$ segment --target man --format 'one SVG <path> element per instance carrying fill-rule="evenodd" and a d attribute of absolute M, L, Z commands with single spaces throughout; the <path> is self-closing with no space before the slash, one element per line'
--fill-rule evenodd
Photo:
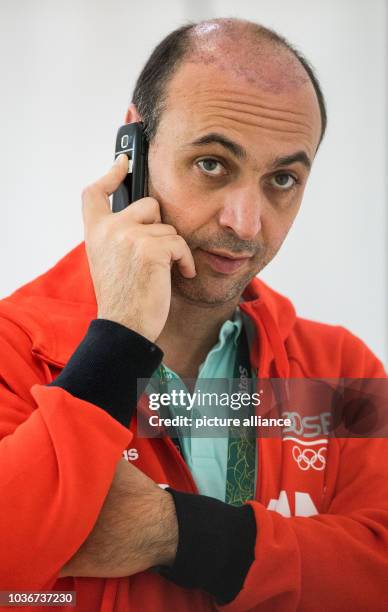
<path fill-rule="evenodd" d="M 220 371 L 222 358 L 230 377 L 241 337 L 248 337 L 250 368 L 260 378 L 383 378 L 383 367 L 362 342 L 345 330 L 298 319 L 290 302 L 253 278 L 277 253 L 298 211 L 309 171 L 325 129 L 326 117 L 321 90 L 308 64 L 279 35 L 249 22 L 219 19 L 181 28 L 168 36 L 155 50 L 139 79 L 126 121 L 144 121 L 149 140 L 149 196 L 114 214 L 109 209 L 109 196 L 124 179 L 129 163 L 124 155 L 104 177 L 85 189 L 83 194 L 86 254 L 81 244 L 50 271 L 1 302 L 2 394 L 1 496 L 3 507 L 1 526 L 2 554 L 0 576 L 3 590 L 76 590 L 78 610 L 213 610 L 223 606 L 228 610 L 384 610 L 387 604 L 388 538 L 388 483 L 385 439 L 331 439 L 323 429 L 310 445 L 314 459 L 293 439 L 261 439 L 254 452 L 256 481 L 241 505 L 231 505 L 223 494 L 229 483 L 228 456 L 202 463 L 183 446 L 181 454 L 169 438 L 144 439 L 136 435 L 136 380 L 154 378 L 161 364 L 178 378 L 203 376 L 204 371 Z M 206 472 L 212 468 L 221 493 L 211 494 Z M 215 443 L 206 448 L 215 453 L 221 448 Z M 307 468 L 298 459 L 302 452 Z"/>

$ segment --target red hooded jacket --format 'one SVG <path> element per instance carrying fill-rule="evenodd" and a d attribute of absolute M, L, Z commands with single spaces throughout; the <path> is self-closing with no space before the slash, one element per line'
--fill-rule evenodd
<path fill-rule="evenodd" d="M 0 302 L 0 507 L 0 590 L 76 590 L 79 612 L 177 612 L 221 610 L 228 612 L 259 611 L 384 610 L 388 609 L 388 444 L 386 439 L 328 439 L 325 470 L 302 470 L 292 454 L 292 440 L 260 439 L 256 499 L 251 503 L 258 524 L 254 559 L 240 594 L 228 605 L 219 607 L 202 591 L 182 589 L 151 571 L 120 579 L 57 578 L 60 569 L 79 548 L 94 526 L 112 480 L 116 464 L 126 449 L 137 449 L 126 456 L 136 458 L 134 464 L 158 483 L 167 483 L 180 491 L 197 492 L 188 469 L 170 439 L 137 439 L 134 419 L 127 429 L 99 407 L 79 399 L 60 388 L 46 386 L 60 372 L 84 336 L 91 320 L 96 317 L 96 301 L 83 244 L 79 246 L 43 275 Z M 246 289 L 242 309 L 252 319 L 259 339 L 251 347 L 251 361 L 262 377 L 372 378 L 386 376 L 382 365 L 361 341 L 344 329 L 299 319 L 289 301 L 255 278 Z"/>

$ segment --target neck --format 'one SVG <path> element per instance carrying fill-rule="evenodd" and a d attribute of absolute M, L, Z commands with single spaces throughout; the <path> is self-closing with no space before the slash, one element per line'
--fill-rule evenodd
<path fill-rule="evenodd" d="M 163 363 L 180 376 L 186 378 L 197 378 L 199 365 L 205 360 L 208 353 L 218 340 L 219 332 L 224 322 L 231 318 L 239 301 L 239 297 L 225 304 L 212 306 L 190 302 L 179 296 L 173 294 L 168 318 L 165 326 L 157 341 L 158 345 L 164 353 Z"/>

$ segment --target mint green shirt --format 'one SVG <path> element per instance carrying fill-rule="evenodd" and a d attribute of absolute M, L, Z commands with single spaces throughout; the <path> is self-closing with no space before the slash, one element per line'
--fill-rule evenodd
<path fill-rule="evenodd" d="M 228 437 L 222 437 L 206 438 L 181 436 L 178 427 L 178 434 L 183 455 L 200 493 L 225 501 L 227 471 Z M 218 342 L 208 354 L 204 362 L 200 365 L 194 391 L 200 389 L 204 393 L 203 379 L 232 379 L 234 374 L 234 368 L 238 338 L 242 327 L 241 313 L 237 308 L 234 320 L 226 320 L 220 330 Z M 164 365 L 167 377 L 171 380 L 171 387 L 177 390 L 186 388 L 180 376 Z M 169 406 L 171 417 L 182 415 L 187 416 L 188 412 L 185 407 Z M 157 370 L 152 377 L 148 388 L 158 389 L 159 379 Z M 192 416 L 199 415 L 201 409 L 194 405 L 191 411 Z M 170 391 L 170 382 L 167 387 Z"/>

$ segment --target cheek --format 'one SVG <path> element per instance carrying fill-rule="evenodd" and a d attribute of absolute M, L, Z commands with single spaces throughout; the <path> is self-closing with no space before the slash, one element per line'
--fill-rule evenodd
<path fill-rule="evenodd" d="M 158 146 L 152 145 L 149 150 L 148 163 L 149 191 L 151 195 L 157 199 L 160 197 L 164 197 L 170 200 L 170 194 L 176 185 L 171 172 L 171 161 L 166 153 Z"/>
<path fill-rule="evenodd" d="M 157 199 L 161 207 L 162 220 L 174 226 L 180 234 L 187 235 L 208 222 L 211 208 L 209 198 L 204 198 L 190 181 L 187 176 L 179 170 L 171 159 L 161 151 L 157 151 L 149 157 L 148 167 L 149 171 L 149 195 Z"/>
<path fill-rule="evenodd" d="M 299 210 L 300 204 L 298 204 L 291 207 L 287 210 L 279 211 L 274 210 L 274 209 L 267 211 L 267 215 L 263 214 L 262 221 L 262 233 L 263 239 L 269 249 L 274 253 L 276 253 L 282 244 L 291 228 Z"/>

